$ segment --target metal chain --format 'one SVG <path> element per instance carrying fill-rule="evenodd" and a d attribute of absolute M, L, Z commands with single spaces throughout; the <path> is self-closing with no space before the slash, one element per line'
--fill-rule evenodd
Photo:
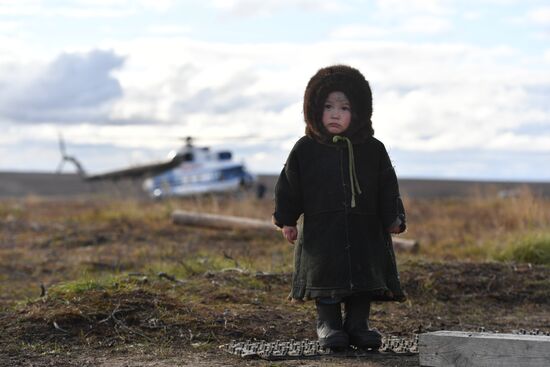
<path fill-rule="evenodd" d="M 288 341 L 277 340 L 273 342 L 269 342 L 262 340 L 231 341 L 231 343 L 221 346 L 220 349 L 243 358 L 255 358 L 257 357 L 268 360 L 302 358 L 329 355 L 358 356 L 370 352 L 367 350 L 349 349 L 343 352 L 335 352 L 328 348 L 322 348 L 316 340 L 296 340 L 292 339 Z M 382 338 L 382 345 L 378 351 L 385 352 L 412 354 L 417 353 L 418 336 L 417 334 L 412 338 L 407 338 L 394 336 Z"/>
<path fill-rule="evenodd" d="M 335 352 L 327 348 L 322 348 L 316 340 L 296 340 L 293 339 L 286 341 L 277 340 L 273 342 L 269 342 L 262 340 L 231 341 L 229 344 L 221 345 L 219 349 L 243 358 L 259 358 L 267 360 L 297 359 L 327 355 L 335 355 L 347 357 L 357 357 L 366 355 L 377 351 L 349 348 L 343 352 Z M 382 344 L 378 351 L 384 353 L 393 353 L 405 355 L 417 354 L 419 334 L 414 334 L 410 337 L 393 336 L 382 337 Z M 530 330 L 521 329 L 515 330 L 511 333 L 523 335 L 543 335 L 550 336 L 550 332 L 537 329 Z M 482 326 L 476 330 L 479 332 L 487 332 Z"/>

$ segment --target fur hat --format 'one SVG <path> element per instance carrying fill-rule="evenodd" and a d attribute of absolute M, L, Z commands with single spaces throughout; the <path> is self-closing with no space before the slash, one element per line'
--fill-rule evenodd
<path fill-rule="evenodd" d="M 330 142 L 332 136 L 322 124 L 322 118 L 325 102 L 328 96 L 331 92 L 338 91 L 343 92 L 350 101 L 352 114 L 350 127 L 343 134 L 354 142 L 361 142 L 372 136 L 374 133 L 371 120 L 372 112 L 372 95 L 370 87 L 367 80 L 357 69 L 344 65 L 332 65 L 319 70 L 309 81 L 304 94 L 303 110 L 306 128 L 305 134 L 316 140 L 323 142 Z"/>

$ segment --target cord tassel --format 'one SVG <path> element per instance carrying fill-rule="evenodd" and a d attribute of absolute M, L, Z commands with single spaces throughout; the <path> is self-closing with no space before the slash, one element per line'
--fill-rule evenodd
<path fill-rule="evenodd" d="M 348 138 L 343 136 L 335 135 L 333 138 L 333 143 L 336 143 L 340 141 L 345 141 L 348 147 L 349 167 L 350 182 L 352 195 L 351 198 L 351 206 L 353 209 L 356 205 L 355 196 L 362 193 L 357 176 L 355 168 L 354 154 L 353 149 L 353 144 Z"/>

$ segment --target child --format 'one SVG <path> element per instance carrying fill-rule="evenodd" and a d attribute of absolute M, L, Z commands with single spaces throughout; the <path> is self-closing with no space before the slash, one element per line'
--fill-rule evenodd
<path fill-rule="evenodd" d="M 404 211 L 399 192 L 397 179 L 384 145 L 374 137 L 371 119 L 372 111 L 372 97 L 369 84 L 358 70 L 344 65 L 334 65 L 319 70 L 310 80 L 305 91 L 303 109 L 306 124 L 305 135 L 294 146 L 278 179 L 275 190 L 275 209 L 273 220 L 290 243 L 298 242 L 295 249 L 295 264 L 290 298 L 299 300 L 315 299 L 317 313 L 317 334 L 322 347 L 338 349 L 352 345 L 358 348 L 380 348 L 382 336 L 375 330 L 369 329 L 368 322 L 371 300 L 402 301 L 406 298 L 401 288 L 393 251 L 390 233 L 402 233 L 406 228 Z M 298 237 L 297 220 L 303 213 L 303 229 Z M 344 321 L 341 312 L 341 303 L 344 303 Z"/>

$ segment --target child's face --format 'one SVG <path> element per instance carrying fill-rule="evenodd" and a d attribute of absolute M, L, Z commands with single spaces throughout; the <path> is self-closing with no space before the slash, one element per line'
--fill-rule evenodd
<path fill-rule="evenodd" d="M 349 100 L 343 92 L 336 91 L 329 94 L 325 102 L 322 119 L 323 126 L 325 127 L 330 134 L 340 134 L 347 130 L 351 122 L 351 106 Z"/>

